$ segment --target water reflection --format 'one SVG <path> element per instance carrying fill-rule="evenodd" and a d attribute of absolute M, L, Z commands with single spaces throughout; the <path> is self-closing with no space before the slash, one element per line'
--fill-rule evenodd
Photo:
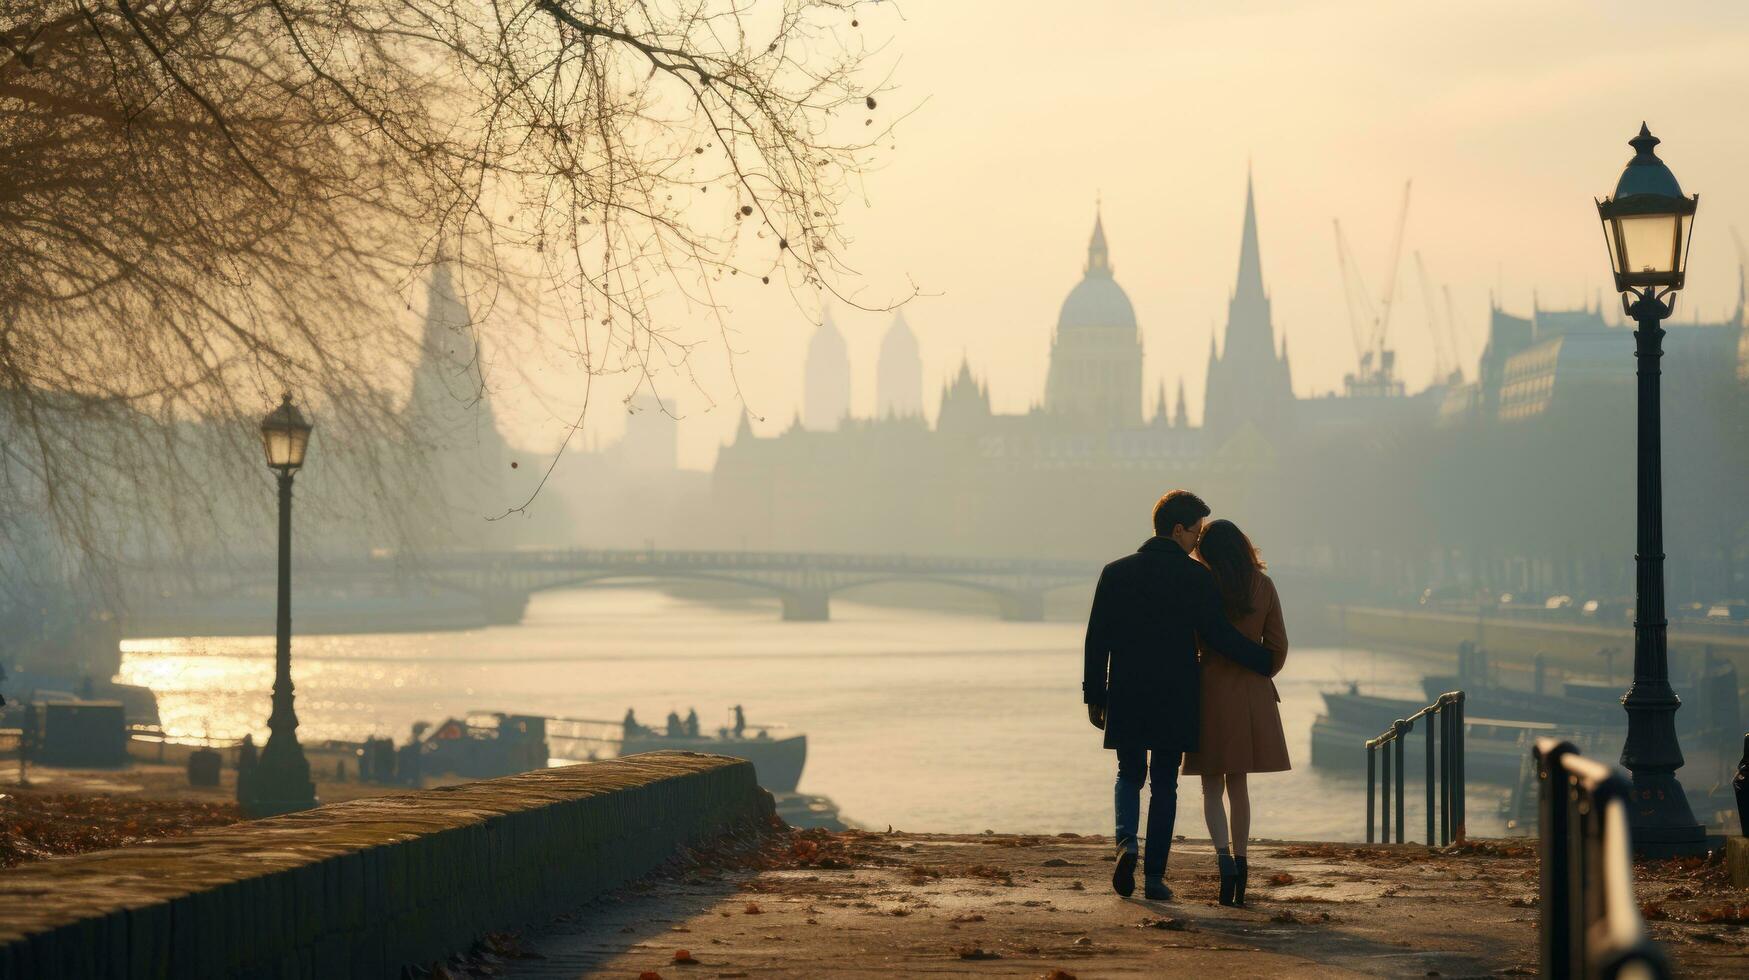
<path fill-rule="evenodd" d="M 293 650 L 300 732 L 307 741 L 387 735 L 402 741 L 412 724 L 485 709 L 576 717 L 619 718 L 630 705 L 646 720 L 696 707 L 707 730 L 727 722 L 732 704 L 745 704 L 751 721 L 784 722 L 809 734 L 810 755 L 800 790 L 833 797 L 847 816 L 872 826 L 921 831 L 1108 832 L 1113 761 L 1080 708 L 1080 623 L 1005 623 L 977 616 L 834 603 L 832 623 L 783 623 L 765 602 L 713 607 L 646 590 L 539 594 L 523 625 L 454 633 L 298 637 Z M 1330 649 L 1295 650 L 1278 682 L 1295 771 L 1253 778 L 1254 833 L 1274 838 L 1355 839 L 1364 833 L 1364 780 L 1309 769 L 1309 730 L 1324 688 L 1355 678 L 1377 693 L 1414 695 L 1420 674 L 1399 659 Z M 274 648 L 271 636 L 128 641 L 120 679 L 157 690 L 163 726 L 174 734 L 264 738 Z M 1193 778 L 1181 784 L 1180 832 L 1201 836 L 1200 793 Z M 1477 798 L 1470 805 L 1472 833 L 1496 832 L 1491 800 Z"/>

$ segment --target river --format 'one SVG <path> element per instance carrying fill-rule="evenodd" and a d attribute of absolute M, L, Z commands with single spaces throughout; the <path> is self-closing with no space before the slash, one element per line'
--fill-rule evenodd
<path fill-rule="evenodd" d="M 388 735 L 403 742 L 411 725 L 480 709 L 617 720 L 630 705 L 647 724 L 696 707 L 707 731 L 727 722 L 732 704 L 745 704 L 749 722 L 781 722 L 808 735 L 810 752 L 800 790 L 832 798 L 847 818 L 869 827 L 924 832 L 1109 832 L 1114 764 L 1080 705 L 1082 625 L 1068 622 L 1008 623 L 977 615 L 892 608 L 835 599 L 829 623 L 782 623 L 774 602 L 700 603 L 641 588 L 537 593 L 522 625 L 445 633 L 307 636 L 294 639 L 294 671 L 301 738 L 312 740 Z M 1294 649 L 1277 681 L 1294 771 L 1252 776 L 1254 836 L 1351 841 L 1364 836 L 1365 778 L 1326 774 L 1309 767 L 1309 730 L 1323 690 L 1352 679 L 1384 695 L 1417 696 L 1419 671 L 1387 655 L 1328 648 Z M 264 738 L 272 673 L 272 637 L 126 640 L 120 679 L 155 690 L 164 727 L 173 735 Z M 1198 782 L 1190 777 L 1181 784 L 1179 833 L 1204 837 Z M 1472 789 L 1468 820 L 1474 834 L 1499 833 L 1493 798 Z"/>

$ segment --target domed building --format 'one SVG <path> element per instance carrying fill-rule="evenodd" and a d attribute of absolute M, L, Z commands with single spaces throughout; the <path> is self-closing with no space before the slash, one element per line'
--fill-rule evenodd
<path fill-rule="evenodd" d="M 1142 347 L 1134 311 L 1126 292 L 1115 281 L 1101 216 L 1097 212 L 1082 280 L 1070 291 L 1061 308 L 1052 347 L 1044 403 L 1046 413 L 1069 417 L 1107 429 L 1136 428 L 1142 422 Z"/>

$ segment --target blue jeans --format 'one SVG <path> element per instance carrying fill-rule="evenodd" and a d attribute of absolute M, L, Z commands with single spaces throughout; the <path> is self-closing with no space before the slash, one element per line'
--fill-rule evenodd
<path fill-rule="evenodd" d="M 1140 795 L 1145 781 L 1150 787 L 1150 803 L 1143 868 L 1145 877 L 1158 878 L 1164 876 L 1172 842 L 1176 816 L 1178 771 L 1182 753 L 1153 751 L 1150 779 L 1149 750 L 1138 748 L 1118 748 L 1117 753 L 1118 772 L 1115 787 L 1116 836 L 1120 846 L 1135 852 L 1140 808 Z"/>

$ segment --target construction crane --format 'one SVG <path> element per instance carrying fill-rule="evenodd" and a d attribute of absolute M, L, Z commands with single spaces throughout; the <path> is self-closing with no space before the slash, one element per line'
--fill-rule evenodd
<path fill-rule="evenodd" d="M 1401 252 L 1412 183 L 1406 181 L 1387 268 L 1386 283 L 1379 305 L 1375 308 L 1341 229 L 1339 220 L 1335 221 L 1338 255 L 1349 305 L 1351 327 L 1356 341 L 1358 371 L 1345 377 L 1345 386 L 1350 396 L 1391 396 L 1404 394 L 1404 384 L 1395 378 L 1395 352 L 1387 346 L 1389 326 L 1396 294 Z"/>
<path fill-rule="evenodd" d="M 1366 364 L 1370 356 L 1367 345 L 1367 339 L 1371 326 L 1377 319 L 1377 314 L 1359 269 L 1348 247 L 1339 219 L 1333 219 L 1338 259 L 1345 291 L 1350 324 L 1357 362 Z"/>
<path fill-rule="evenodd" d="M 1454 365 L 1452 379 L 1454 383 L 1460 383 L 1464 380 L 1462 366 L 1466 361 L 1466 354 L 1459 348 L 1460 334 L 1456 324 L 1450 286 L 1446 283 L 1442 288 L 1444 298 L 1445 320 L 1454 358 Z"/>
<path fill-rule="evenodd" d="M 1424 302 L 1426 321 L 1432 348 L 1434 367 L 1433 371 L 1435 384 L 1443 384 L 1451 374 L 1451 362 L 1456 352 L 1448 357 L 1448 342 L 1442 330 L 1433 287 L 1429 280 L 1422 254 L 1417 250 L 1414 254 L 1417 276 Z"/>
<path fill-rule="evenodd" d="M 1739 259 L 1739 304 L 1738 313 L 1740 317 L 1749 316 L 1749 310 L 1745 310 L 1745 305 L 1749 300 L 1749 248 L 1745 247 L 1744 239 L 1737 228 L 1733 225 L 1732 232 Z"/>

